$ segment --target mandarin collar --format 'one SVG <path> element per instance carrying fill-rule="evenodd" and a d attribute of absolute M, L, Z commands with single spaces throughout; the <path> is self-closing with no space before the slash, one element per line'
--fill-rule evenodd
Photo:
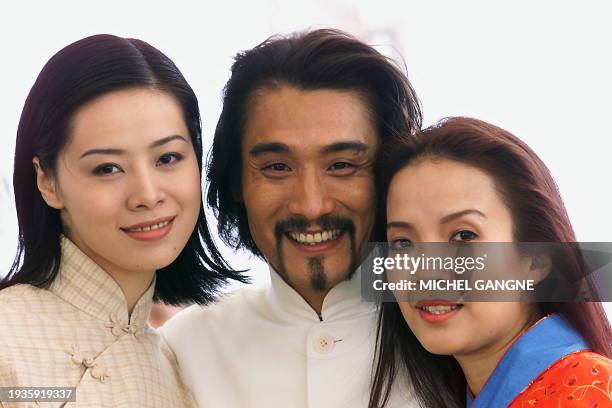
<path fill-rule="evenodd" d="M 361 271 L 359 267 L 350 279 L 343 281 L 331 288 L 324 299 L 320 317 L 296 290 L 286 283 L 284 279 L 269 265 L 271 284 L 268 289 L 268 297 L 272 311 L 275 315 L 286 323 L 303 322 L 330 322 L 373 313 L 376 309 L 375 303 L 364 300 L 361 294 Z"/>
<path fill-rule="evenodd" d="M 73 306 L 95 318 L 105 321 L 118 322 L 136 327 L 143 328 L 147 323 L 155 287 L 155 276 L 149 287 L 135 305 L 131 315 L 129 315 L 126 300 L 122 290 L 112 277 L 76 246 L 73 242 L 61 234 L 61 261 L 58 275 L 49 287 L 50 291 Z"/>
<path fill-rule="evenodd" d="M 561 358 L 573 352 L 590 349 L 588 345 L 579 332 L 560 314 L 552 314 L 540 319 L 517 337 L 508 349 L 484 385 L 481 391 L 474 400 L 470 389 L 466 393 L 466 406 L 472 408 L 479 408 L 508 406 L 535 378 Z"/>

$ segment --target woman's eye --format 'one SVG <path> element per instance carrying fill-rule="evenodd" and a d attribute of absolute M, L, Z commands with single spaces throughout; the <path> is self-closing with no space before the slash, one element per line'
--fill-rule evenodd
<path fill-rule="evenodd" d="M 177 153 L 170 153 L 162 155 L 159 159 L 159 163 L 163 165 L 168 165 L 173 164 L 179 161 L 183 158 L 183 156 Z"/>
<path fill-rule="evenodd" d="M 108 163 L 104 164 L 97 167 L 93 170 L 93 174 L 98 175 L 107 175 L 116 173 L 121 172 L 121 170 L 118 165 Z"/>
<path fill-rule="evenodd" d="M 471 231 L 467 230 L 461 230 L 463 231 L 458 231 L 451 239 L 451 241 L 459 242 L 466 241 L 471 241 L 479 237 L 478 236 L 477 234 Z"/>
<path fill-rule="evenodd" d="M 395 239 L 391 240 L 390 245 L 390 249 L 396 251 L 408 250 L 413 246 L 412 242 L 408 239 L 402 238 L 398 238 L 400 239 Z"/>

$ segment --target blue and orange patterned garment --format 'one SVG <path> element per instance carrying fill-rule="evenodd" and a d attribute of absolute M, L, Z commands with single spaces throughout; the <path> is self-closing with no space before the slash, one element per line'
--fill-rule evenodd
<path fill-rule="evenodd" d="M 543 408 L 583 408 L 612 408 L 612 360 L 591 351 L 582 336 L 560 315 L 551 315 L 539 321 L 515 340 L 499 363 L 478 395 L 474 398 L 468 389 L 466 404 L 468 408 L 489 408 L 493 407 L 524 408 L 538 407 Z"/>

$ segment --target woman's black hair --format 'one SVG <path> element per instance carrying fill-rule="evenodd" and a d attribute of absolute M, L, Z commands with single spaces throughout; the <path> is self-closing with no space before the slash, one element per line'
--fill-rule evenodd
<path fill-rule="evenodd" d="M 209 158 L 207 175 L 209 183 L 207 202 L 218 217 L 218 231 L 224 242 L 237 249 L 243 247 L 259 257 L 263 256 L 253 239 L 249 228 L 246 209 L 240 197 L 241 185 L 241 139 L 247 119 L 247 108 L 257 91 L 264 89 L 276 89 L 282 86 L 294 87 L 300 90 L 326 89 L 357 92 L 364 97 L 372 113 L 381 142 L 417 132 L 421 125 L 421 112 L 418 99 L 405 74 L 393 62 L 370 46 L 342 31 L 330 29 L 321 29 L 287 36 L 274 36 L 255 47 L 237 55 L 231 70 L 232 74 L 224 88 L 223 109 L 217 125 Z"/>
<path fill-rule="evenodd" d="M 71 121 L 78 109 L 91 100 L 112 91 L 141 87 L 160 90 L 174 97 L 180 105 L 197 158 L 200 175 L 202 171 L 202 153 L 201 122 L 197 98 L 179 70 L 167 56 L 144 41 L 108 35 L 94 35 L 72 43 L 55 54 L 42 69 L 26 100 L 17 131 L 13 182 L 19 229 L 17 253 L 9 273 L 0 283 L 0 289 L 17 284 L 29 284 L 39 287 L 48 287 L 58 274 L 61 257 L 59 234 L 63 233 L 59 210 L 47 206 L 38 189 L 32 159 L 37 156 L 44 172 L 51 175 L 56 173 L 57 157 L 68 141 Z M 203 208 L 201 203 L 197 224 L 185 247 L 174 262 L 158 271 L 154 299 L 170 304 L 205 303 L 213 300 L 222 285 L 231 280 L 245 281 L 240 272 L 232 270 L 222 257 L 209 231 Z"/>

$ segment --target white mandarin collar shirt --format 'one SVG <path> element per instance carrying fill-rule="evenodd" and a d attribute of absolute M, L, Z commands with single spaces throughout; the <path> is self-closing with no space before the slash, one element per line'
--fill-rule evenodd
<path fill-rule="evenodd" d="M 377 307 L 372 303 L 363 301 L 361 297 L 360 288 L 361 283 L 359 270 L 353 275 L 352 279 L 343 281 L 331 289 L 326 296 L 323 303 L 320 317 L 299 293 L 284 281 L 280 275 L 270 268 L 271 284 L 266 290 L 272 316 L 290 324 L 308 324 L 321 321 L 336 321 L 347 317 L 373 313 Z"/>
<path fill-rule="evenodd" d="M 305 300 L 275 272 L 271 270 L 271 284 L 265 288 L 237 290 L 209 307 L 191 306 L 170 320 L 160 331 L 175 354 L 182 374 L 201 408 L 215 407 L 234 408 L 254 407 L 329 408 L 349 408 L 367 407 L 370 389 L 376 332 L 377 315 L 375 305 L 361 299 L 359 270 L 355 273 L 351 280 L 342 282 L 330 290 L 324 301 L 320 318 Z M 417 406 L 408 394 L 399 390 L 392 395 L 389 408 Z"/>

